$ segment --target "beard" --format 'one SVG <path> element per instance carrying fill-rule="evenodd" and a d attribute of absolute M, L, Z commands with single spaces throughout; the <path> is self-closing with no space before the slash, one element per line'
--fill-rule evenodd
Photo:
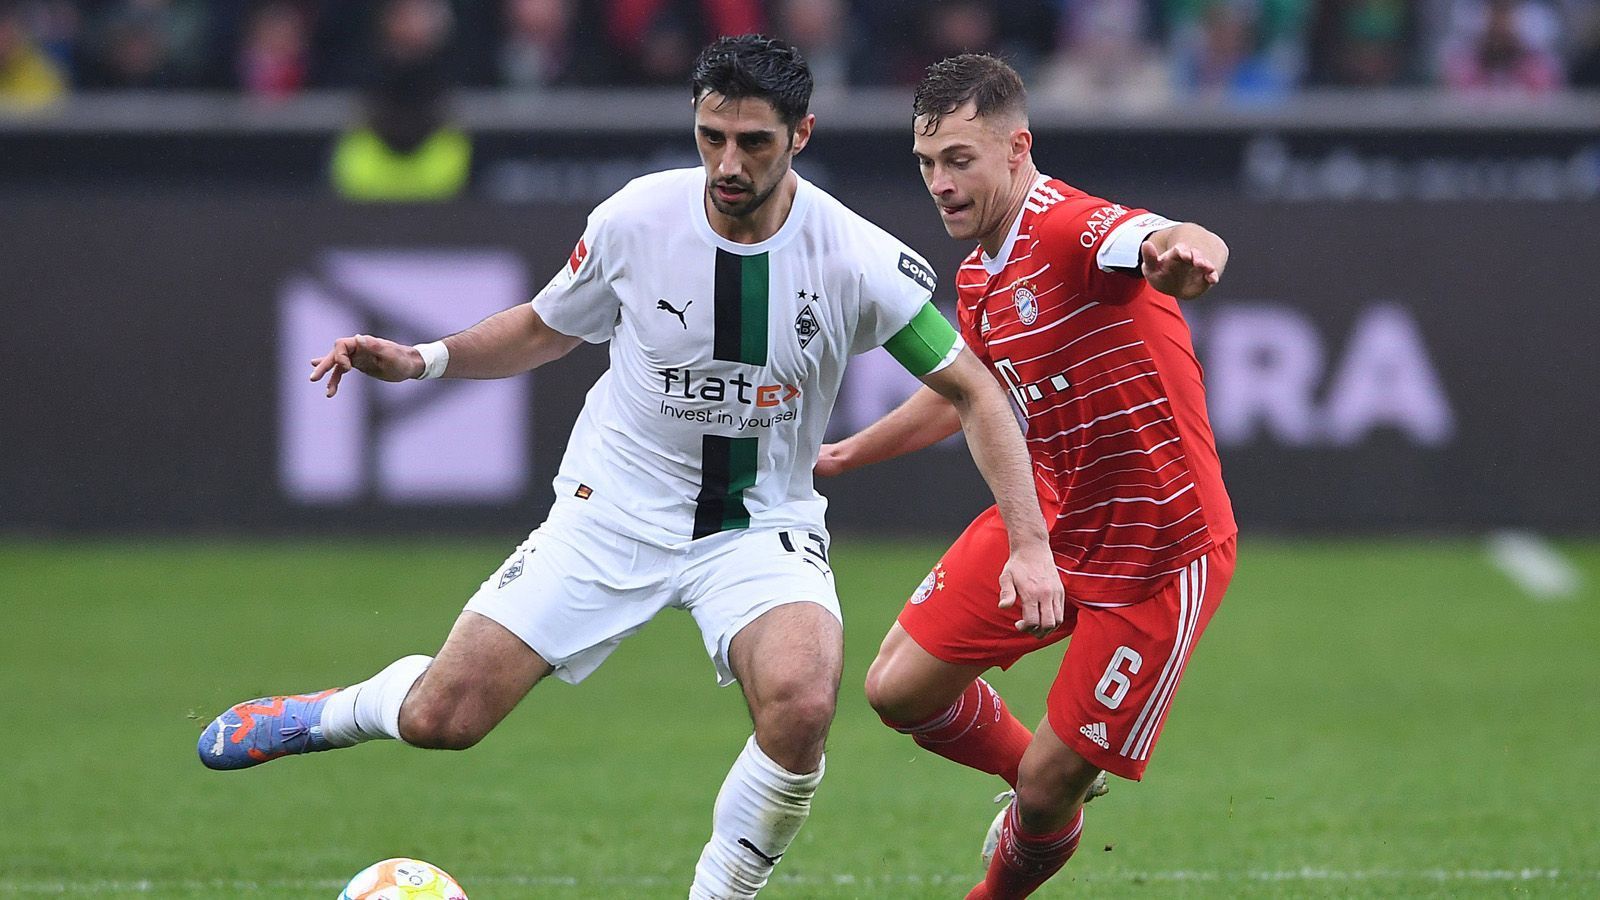
<path fill-rule="evenodd" d="M 750 215 L 760 208 L 770 197 L 782 182 L 781 177 L 762 193 L 755 192 L 753 184 L 748 185 L 740 182 L 728 181 L 712 183 L 707 186 L 707 194 L 713 206 L 719 213 L 734 218 L 742 218 Z M 739 188 L 747 191 L 747 196 L 742 200 L 735 203 L 727 203 L 716 194 L 714 187 L 719 183 L 727 186 Z"/>

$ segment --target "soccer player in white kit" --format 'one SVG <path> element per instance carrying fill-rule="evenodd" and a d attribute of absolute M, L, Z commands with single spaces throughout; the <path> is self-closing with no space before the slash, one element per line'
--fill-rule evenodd
<path fill-rule="evenodd" d="M 379 379 L 510 377 L 559 358 L 583 341 L 610 342 L 610 367 L 589 392 L 554 484 L 557 499 L 549 515 L 473 595 L 436 657 L 409 656 L 351 688 L 245 701 L 219 716 L 200 737 L 198 755 L 211 769 L 243 768 L 280 757 L 388 737 L 423 747 L 463 749 L 478 742 L 547 674 L 576 684 L 664 607 L 693 614 L 722 684 L 741 684 L 755 727 L 715 799 L 712 834 L 696 867 L 690 898 L 753 898 L 802 825 L 819 780 L 842 667 L 842 626 L 830 567 L 823 498 L 813 489 L 812 471 L 848 357 L 880 345 L 958 408 L 973 452 L 1007 523 L 1012 552 L 1001 578 L 1001 594 L 1031 618 L 1062 614 L 1063 600 L 1023 442 L 1002 391 L 929 301 L 936 282 L 930 266 L 910 249 L 798 176 L 790 164 L 812 135 L 809 70 L 793 47 L 748 34 L 719 40 L 700 54 L 693 79 L 695 136 L 705 166 L 639 177 L 595 209 L 567 264 L 534 299 L 436 343 L 408 347 L 365 334 L 340 339 L 313 367 L 312 381 L 327 375 L 329 397 L 351 369 Z"/>

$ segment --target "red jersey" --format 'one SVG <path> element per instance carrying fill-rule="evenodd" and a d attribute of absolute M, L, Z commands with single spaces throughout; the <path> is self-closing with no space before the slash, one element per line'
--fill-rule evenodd
<path fill-rule="evenodd" d="M 1008 389 L 1026 418 L 1026 437 L 1054 550 L 1070 599 L 1105 605 L 1133 603 L 1155 594 L 1174 574 L 1237 532 L 1206 411 L 1202 372 L 1176 299 L 1152 289 L 1138 273 L 1138 246 L 1146 234 L 1172 223 L 1143 209 L 1131 209 L 1084 194 L 1060 181 L 1040 175 L 996 260 L 975 249 L 957 272 L 958 317 L 963 339 Z"/>

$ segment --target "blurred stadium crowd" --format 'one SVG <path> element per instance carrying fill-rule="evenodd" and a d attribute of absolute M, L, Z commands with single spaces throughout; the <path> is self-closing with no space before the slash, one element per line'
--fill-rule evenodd
<path fill-rule="evenodd" d="M 1543 94 L 1600 85 L 1600 0 L 892 0 L 149 0 L 0 0 L 0 106 L 44 106 L 76 90 L 220 89 L 273 100 L 311 89 L 364 87 L 398 72 L 442 86 L 535 90 L 556 86 L 682 85 L 697 48 L 717 34 L 762 31 L 789 39 L 805 50 L 821 87 L 913 84 L 927 64 L 952 52 L 976 47 L 1003 52 L 1024 71 L 1036 93 L 1148 106 L 1196 95 L 1239 103 L 1274 103 L 1315 87 L 1434 87 L 1451 91 Z"/>

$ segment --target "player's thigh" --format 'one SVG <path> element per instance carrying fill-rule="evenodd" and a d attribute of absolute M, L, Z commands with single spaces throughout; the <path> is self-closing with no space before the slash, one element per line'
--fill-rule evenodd
<path fill-rule="evenodd" d="M 534 531 L 480 587 L 466 605 L 466 611 L 492 620 L 523 643 L 530 652 L 547 663 L 558 678 L 576 684 L 600 666 L 622 640 L 638 630 L 670 601 L 671 554 L 662 549 L 630 539 L 598 520 L 571 516 L 551 519 Z M 471 658 L 462 661 L 465 668 L 473 665 Z"/>
<path fill-rule="evenodd" d="M 831 719 L 841 677 L 843 660 L 843 637 L 841 620 L 823 604 L 802 599 L 771 607 L 742 628 L 731 638 L 728 655 L 729 666 L 741 686 L 752 711 L 758 718 L 765 711 L 783 705 L 805 705 L 814 718 Z"/>
<path fill-rule="evenodd" d="M 1191 654 L 1220 602 L 1232 574 L 1232 542 L 1191 563 L 1151 597 L 1132 605 L 1110 608 L 1080 607 L 1077 628 L 1048 697 L 1048 722 L 1059 739 L 1097 767 L 1136 781 L 1141 778 L 1162 728 Z"/>
<path fill-rule="evenodd" d="M 1025 654 L 1057 642 L 1070 635 L 1074 627 L 1073 612 L 1069 607 L 1064 625 L 1042 639 L 1018 631 L 1014 624 L 1020 616 L 1016 610 L 999 608 L 999 578 L 1010 552 L 1003 521 L 993 506 L 977 517 L 950 547 L 909 599 L 896 620 L 917 645 L 937 659 L 953 665 L 1008 668 Z"/>
<path fill-rule="evenodd" d="M 681 602 L 694 617 L 721 684 L 727 685 L 736 680 L 777 682 L 776 676 L 788 672 L 810 684 L 825 684 L 835 691 L 842 666 L 842 617 L 829 561 L 827 536 L 819 532 L 792 530 L 756 530 L 731 533 L 703 539 L 712 543 L 692 551 L 698 554 L 685 574 Z"/>

